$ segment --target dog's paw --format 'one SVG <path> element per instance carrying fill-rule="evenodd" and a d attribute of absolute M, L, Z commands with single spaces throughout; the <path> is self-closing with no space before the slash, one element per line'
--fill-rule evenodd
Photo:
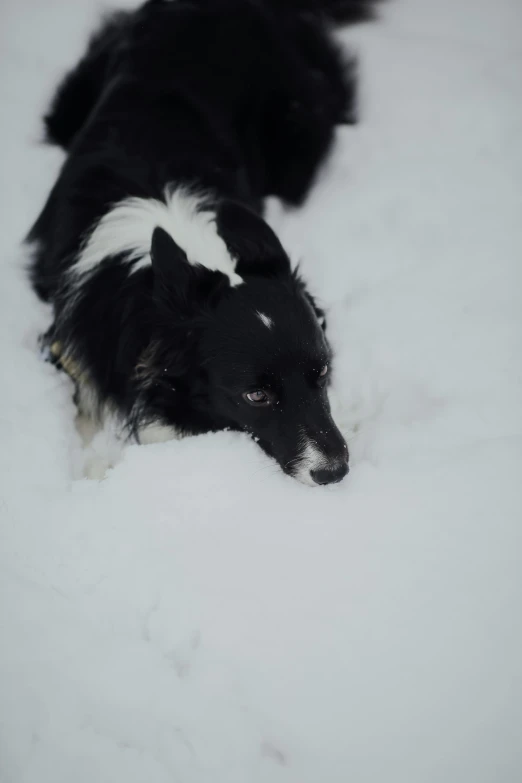
<path fill-rule="evenodd" d="M 108 471 L 121 461 L 123 452 L 124 444 L 122 440 L 109 431 L 102 429 L 96 433 L 89 444 L 84 451 L 83 476 L 88 479 L 100 481 L 106 477 Z"/>
<path fill-rule="evenodd" d="M 94 454 L 86 457 L 83 469 L 83 477 L 91 480 L 100 481 L 105 478 L 109 469 L 114 466 L 105 458 L 99 455 Z"/>

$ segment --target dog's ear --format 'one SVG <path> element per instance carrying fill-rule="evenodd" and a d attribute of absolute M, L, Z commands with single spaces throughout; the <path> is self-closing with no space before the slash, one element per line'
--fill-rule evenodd
<path fill-rule="evenodd" d="M 167 289 L 176 288 L 184 288 L 189 284 L 193 271 L 186 254 L 166 231 L 158 226 L 153 233 L 150 253 L 152 266 L 156 282 Z"/>
<path fill-rule="evenodd" d="M 237 260 L 236 267 L 236 273 L 242 277 L 246 275 L 256 275 L 266 277 L 273 277 L 290 274 L 291 268 L 288 256 L 274 232 L 262 218 L 246 207 L 228 199 L 219 204 L 216 213 L 216 223 L 218 233 L 226 244 L 231 255 Z"/>
<path fill-rule="evenodd" d="M 326 314 L 324 310 L 320 307 L 318 305 L 314 297 L 307 292 L 305 292 L 305 295 L 312 307 L 319 323 L 324 332 L 327 327 L 326 320 Z"/>
<path fill-rule="evenodd" d="M 300 291 L 311 306 L 322 330 L 326 332 L 327 324 L 326 313 L 318 304 L 314 296 L 309 293 L 303 280 L 300 274 L 299 267 L 296 267 L 292 274 L 295 283 Z"/>
<path fill-rule="evenodd" d="M 183 315 L 192 312 L 200 306 L 207 304 L 216 296 L 220 290 L 228 285 L 228 277 L 219 271 L 210 270 L 199 264 L 190 263 L 185 252 L 179 247 L 170 234 L 158 226 L 153 232 L 150 255 L 154 277 L 154 294 L 157 301 L 161 304 L 169 306 L 175 306 Z"/>

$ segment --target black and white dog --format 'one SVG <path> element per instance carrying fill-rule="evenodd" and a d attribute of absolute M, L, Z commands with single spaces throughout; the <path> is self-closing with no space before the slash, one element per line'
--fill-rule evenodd
<path fill-rule="evenodd" d="M 355 66 L 342 58 L 329 33 L 332 21 L 355 21 L 370 16 L 370 0 L 151 0 L 138 10 L 112 15 L 91 41 L 85 55 L 59 86 L 46 121 L 48 140 L 62 146 L 68 154 L 57 181 L 28 238 L 35 245 L 32 278 L 37 294 L 54 305 L 54 323 L 44 338 L 56 360 L 75 380 L 79 410 L 97 420 L 115 416 L 124 435 L 143 441 L 228 429 L 248 432 L 286 473 L 310 485 L 338 482 L 348 473 L 348 447 L 331 417 L 327 391 L 332 356 L 324 331 L 324 316 L 292 267 L 280 242 L 261 216 L 263 197 L 272 194 L 291 204 L 301 203 L 329 149 L 335 124 L 354 122 Z"/>

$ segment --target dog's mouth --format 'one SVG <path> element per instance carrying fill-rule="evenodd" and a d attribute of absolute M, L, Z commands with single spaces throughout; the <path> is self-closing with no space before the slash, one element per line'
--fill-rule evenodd
<path fill-rule="evenodd" d="M 267 454 L 276 460 L 284 473 L 302 484 L 313 487 L 330 485 L 340 483 L 349 474 L 349 465 L 348 450 L 345 444 L 341 454 L 329 457 L 309 447 L 305 448 L 301 454 L 286 461 L 279 460 L 269 446 L 258 439 L 254 438 Z"/>
<path fill-rule="evenodd" d="M 251 433 L 250 434 L 253 439 L 267 455 L 274 459 L 285 474 L 305 485 L 314 487 L 337 484 L 344 480 L 349 472 L 349 455 L 347 445 L 339 431 L 335 428 L 335 448 L 328 453 L 320 448 L 317 440 L 311 437 L 301 437 L 300 449 L 297 455 L 286 459 L 282 458 L 274 444 Z"/>
<path fill-rule="evenodd" d="M 296 480 L 308 486 L 323 486 L 340 483 L 346 477 L 349 472 L 349 464 L 348 459 L 344 457 L 331 460 L 325 459 L 315 467 L 311 467 L 307 459 L 302 459 L 283 467 L 284 472 Z"/>

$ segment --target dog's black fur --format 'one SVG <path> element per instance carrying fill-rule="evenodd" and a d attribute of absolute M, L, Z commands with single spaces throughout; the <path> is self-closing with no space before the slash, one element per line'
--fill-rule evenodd
<path fill-rule="evenodd" d="M 371 15 L 371 0 L 151 0 L 135 12 L 121 12 L 109 18 L 91 41 L 84 57 L 59 86 L 45 121 L 48 140 L 61 146 L 69 153 L 56 183 L 28 238 L 36 247 L 31 279 L 40 297 L 53 303 L 55 320 L 46 338 L 61 349 L 61 358 L 79 368 L 74 376 L 80 391 L 87 387 L 95 395 L 98 411 L 111 409 L 137 438 L 148 423 L 160 423 L 188 435 L 227 428 L 248 431 L 286 472 L 312 484 L 341 480 L 347 471 L 347 446 L 331 418 L 326 390 L 331 353 L 322 327 L 323 315 L 291 266 L 281 243 L 260 216 L 264 196 L 273 194 L 292 204 L 302 203 L 331 145 L 335 124 L 355 121 L 355 71 L 353 61 L 342 57 L 329 32 L 330 21 L 357 21 Z M 218 232 L 244 282 L 234 287 L 225 273 L 205 267 L 205 258 L 188 258 L 173 234 L 158 227 L 151 235 L 151 261 L 132 272 L 128 252 L 110 253 L 87 274 L 75 276 L 74 269 L 97 223 L 126 197 L 163 200 L 166 186 L 199 196 L 201 210 L 212 210 Z"/>

